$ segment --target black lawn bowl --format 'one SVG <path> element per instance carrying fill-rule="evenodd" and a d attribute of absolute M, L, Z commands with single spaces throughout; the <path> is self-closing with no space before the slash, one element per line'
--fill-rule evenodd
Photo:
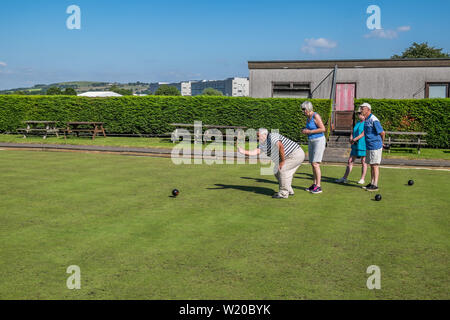
<path fill-rule="evenodd" d="M 414 181 L 413 180 L 409 180 L 408 183 L 409 186 L 413 186 L 414 185 Z"/>
<path fill-rule="evenodd" d="M 179 190 L 175 189 L 172 191 L 172 193 L 173 197 L 177 197 L 179 194 L 180 193 Z"/>
<path fill-rule="evenodd" d="M 382 196 L 379 194 L 378 193 L 375 197 L 376 202 L 377 201 L 381 201 L 382 200 Z"/>

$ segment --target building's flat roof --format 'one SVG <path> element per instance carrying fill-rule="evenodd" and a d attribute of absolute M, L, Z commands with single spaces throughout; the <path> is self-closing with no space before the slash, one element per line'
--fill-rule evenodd
<path fill-rule="evenodd" d="M 77 96 L 88 97 L 120 97 L 123 96 L 114 92 L 108 91 L 89 91 L 77 95 Z"/>
<path fill-rule="evenodd" d="M 321 69 L 325 68 L 327 69 L 336 67 L 341 68 L 387 68 L 410 67 L 450 67 L 450 58 L 441 58 L 437 59 L 370 59 L 348 60 L 304 60 L 282 61 L 248 61 L 248 69 Z"/>

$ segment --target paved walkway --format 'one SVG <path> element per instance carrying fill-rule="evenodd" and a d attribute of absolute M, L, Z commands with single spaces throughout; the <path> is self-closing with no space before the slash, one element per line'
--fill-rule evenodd
<path fill-rule="evenodd" d="M 119 153 L 138 154 L 147 155 L 170 156 L 173 149 L 149 148 L 115 147 L 109 146 L 96 146 L 74 145 L 35 144 L 17 143 L 0 143 L 0 148 L 24 149 L 41 150 L 65 150 L 98 152 Z M 419 160 L 397 159 L 383 159 L 382 165 L 409 166 L 415 166 L 450 168 L 450 160 L 445 160 L 421 159 Z M 347 157 L 325 156 L 323 160 L 328 163 L 347 163 Z M 227 154 L 234 157 L 236 154 Z M 308 157 L 304 160 L 307 161 Z"/>

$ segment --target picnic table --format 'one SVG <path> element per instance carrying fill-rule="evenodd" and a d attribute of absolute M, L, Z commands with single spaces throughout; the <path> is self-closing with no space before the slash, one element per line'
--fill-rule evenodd
<path fill-rule="evenodd" d="M 202 125 L 202 132 L 199 134 L 193 131 L 194 141 L 195 143 L 200 140 L 203 142 L 205 142 L 213 137 L 217 133 L 217 131 L 230 129 L 231 130 L 236 130 L 238 131 L 231 135 L 224 134 L 224 141 L 232 140 L 234 144 L 235 139 L 245 137 L 243 130 L 247 129 L 247 127 L 241 126 L 234 126 L 212 125 Z M 187 130 L 192 133 L 192 131 L 196 126 L 193 124 L 173 123 L 169 124 L 177 129 L 172 133 L 171 138 L 173 143 L 177 142 L 183 135 L 181 129 Z M 204 131 L 203 133 L 203 129 L 207 129 Z M 232 139 L 226 139 L 230 137 Z"/>
<path fill-rule="evenodd" d="M 19 132 L 23 132 L 24 138 L 27 138 L 27 135 L 38 133 L 43 133 L 43 139 L 46 139 L 48 134 L 56 134 L 57 138 L 58 136 L 58 130 L 56 127 L 56 121 L 24 121 L 24 122 L 27 126 L 26 128 L 22 128 L 18 129 Z"/>
<path fill-rule="evenodd" d="M 80 133 L 88 133 L 92 134 L 92 139 L 94 140 L 96 135 L 101 132 L 105 138 L 106 134 L 103 126 L 103 122 L 68 122 L 66 123 L 66 127 L 67 128 L 63 129 L 64 134 L 64 138 L 66 139 L 66 135 L 74 133 L 75 133 L 78 138 Z"/>
<path fill-rule="evenodd" d="M 386 134 L 387 139 L 388 151 L 390 154 L 390 145 L 406 145 L 417 146 L 418 154 L 420 154 L 420 146 L 425 146 L 428 144 L 424 138 L 427 134 L 426 132 L 405 132 L 387 131 Z M 394 138 L 399 136 L 403 136 L 403 138 Z"/>

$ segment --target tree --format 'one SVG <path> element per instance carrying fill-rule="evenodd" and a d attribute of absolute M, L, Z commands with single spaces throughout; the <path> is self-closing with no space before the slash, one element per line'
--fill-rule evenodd
<path fill-rule="evenodd" d="M 223 93 L 220 91 L 213 88 L 205 88 L 202 93 L 202 95 L 215 96 L 223 96 Z"/>
<path fill-rule="evenodd" d="M 61 95 L 62 93 L 61 89 L 57 87 L 51 87 L 47 90 L 46 94 L 49 95 Z"/>
<path fill-rule="evenodd" d="M 117 93 L 121 95 L 133 95 L 133 91 L 129 89 L 126 89 L 120 88 L 116 85 L 113 85 L 109 90 L 113 92 Z"/>
<path fill-rule="evenodd" d="M 423 58 L 450 58 L 450 54 L 442 52 L 442 48 L 429 47 L 427 42 L 419 44 L 415 42 L 401 54 L 403 55 L 395 55 L 390 58 L 393 59 L 400 59 Z"/>
<path fill-rule="evenodd" d="M 77 93 L 75 89 L 71 88 L 66 88 L 64 92 L 61 94 L 68 95 L 77 95 Z"/>
<path fill-rule="evenodd" d="M 179 90 L 176 87 L 167 85 L 162 85 L 155 91 L 154 95 L 165 96 L 181 96 L 181 94 Z"/>

